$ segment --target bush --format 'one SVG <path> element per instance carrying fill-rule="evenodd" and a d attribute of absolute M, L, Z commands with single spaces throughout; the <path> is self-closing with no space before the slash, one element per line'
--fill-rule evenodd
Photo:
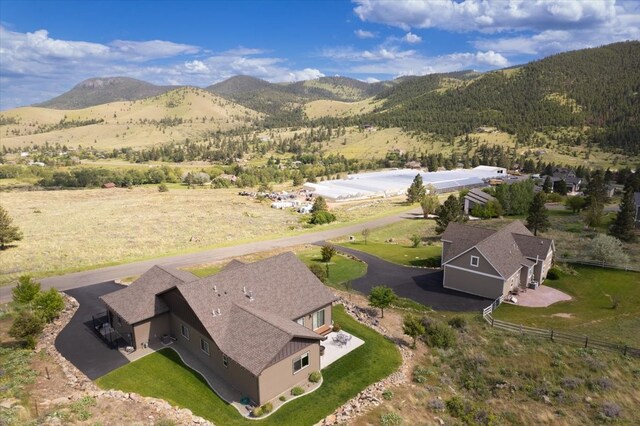
<path fill-rule="evenodd" d="M 420 244 L 422 240 L 422 238 L 418 235 L 415 234 L 410 237 L 412 243 L 412 247 L 414 248 L 417 248 Z"/>
<path fill-rule="evenodd" d="M 38 293 L 35 297 L 33 301 L 34 310 L 47 322 L 49 322 L 58 317 L 60 313 L 64 308 L 64 300 L 58 290 L 52 288 L 47 291 Z"/>
<path fill-rule="evenodd" d="M 279 398 L 279 400 L 283 402 L 286 401 L 286 397 L 283 395 L 282 394 Z"/>
<path fill-rule="evenodd" d="M 460 316 L 455 316 L 448 321 L 448 324 L 452 327 L 458 329 L 463 330 L 466 328 L 467 322 L 465 318 Z"/>
<path fill-rule="evenodd" d="M 557 268 L 554 267 L 550 269 L 547 274 L 547 279 L 552 280 L 556 280 L 560 278 L 560 272 L 558 268 Z"/>
<path fill-rule="evenodd" d="M 294 396 L 299 396 L 305 393 L 304 389 L 298 386 L 297 386 L 291 389 L 291 395 Z"/>
<path fill-rule="evenodd" d="M 309 223 L 317 225 L 327 224 L 335 221 L 336 219 L 335 215 L 327 211 L 318 211 L 313 213 L 312 214 Z"/>
<path fill-rule="evenodd" d="M 165 183 L 161 183 L 158 187 L 158 191 L 161 192 L 168 192 L 169 190 L 168 186 Z"/>
<path fill-rule="evenodd" d="M 334 323 L 333 326 L 333 330 L 334 332 L 338 332 L 341 331 L 341 327 L 338 323 Z"/>
<path fill-rule="evenodd" d="M 395 412 L 390 412 L 380 416 L 380 422 L 381 426 L 395 426 L 400 425 L 404 422 L 401 416 Z"/>
<path fill-rule="evenodd" d="M 42 332 L 44 325 L 43 319 L 29 311 L 21 311 L 14 320 L 8 333 L 12 337 L 25 341 L 27 347 L 34 348 L 35 346 L 37 336 Z"/>
<path fill-rule="evenodd" d="M 607 419 L 615 419 L 620 417 L 621 413 L 621 409 L 617 404 L 609 402 L 605 402 L 602 406 L 600 414 L 602 418 Z"/>
<path fill-rule="evenodd" d="M 426 330 L 424 337 L 427 344 L 432 347 L 446 349 L 454 347 L 457 343 L 454 331 L 446 325 L 438 322 L 433 322 Z"/>
<path fill-rule="evenodd" d="M 439 268 L 441 265 L 441 257 L 439 256 L 433 256 L 435 257 L 428 258 L 423 260 L 423 266 L 428 267 L 435 268 Z"/>
<path fill-rule="evenodd" d="M 32 280 L 31 276 L 27 275 L 23 275 L 18 278 L 18 284 L 12 289 L 13 299 L 14 302 L 20 305 L 24 305 L 30 303 L 40 291 L 40 283 L 36 282 Z"/>
<path fill-rule="evenodd" d="M 273 411 L 273 404 L 270 402 L 268 402 L 266 403 L 260 407 L 262 410 L 263 414 L 267 414 Z"/>
<path fill-rule="evenodd" d="M 391 400 L 394 394 L 390 389 L 385 389 L 382 393 L 382 397 L 386 400 Z"/>
<path fill-rule="evenodd" d="M 430 401 L 429 400 L 428 406 L 432 411 L 439 412 L 444 410 L 445 408 L 445 403 L 440 399 L 435 398 Z"/>
<path fill-rule="evenodd" d="M 263 411 L 262 407 L 256 407 L 251 411 L 251 415 L 254 417 L 260 417 L 264 414 Z"/>
<path fill-rule="evenodd" d="M 446 401 L 446 408 L 449 413 L 452 417 L 459 418 L 465 416 L 465 405 L 463 400 L 459 396 L 455 396 L 450 399 Z"/>
<path fill-rule="evenodd" d="M 313 383 L 317 383 L 321 380 L 322 376 L 320 371 L 313 371 L 309 376 L 308 380 Z"/>
<path fill-rule="evenodd" d="M 328 278 L 326 272 L 326 268 L 319 264 L 315 263 L 311 265 L 310 264 L 309 268 L 311 271 L 321 282 L 326 283 Z"/>

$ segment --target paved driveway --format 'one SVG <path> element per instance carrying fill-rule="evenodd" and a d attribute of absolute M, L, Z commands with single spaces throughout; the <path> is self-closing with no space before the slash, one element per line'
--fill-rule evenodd
<path fill-rule="evenodd" d="M 98 378 L 119 367 L 129 362 L 117 349 L 112 349 L 101 339 L 95 333 L 92 328 L 92 315 L 105 311 L 104 306 L 98 297 L 123 287 L 112 281 L 66 291 L 66 293 L 75 298 L 79 303 L 79 308 L 68 324 L 60 333 L 56 339 L 55 344 L 56 349 L 68 360 L 92 380 Z"/>
<path fill-rule="evenodd" d="M 366 253 L 341 246 L 337 246 L 339 251 L 350 254 L 367 263 L 368 267 L 366 275 L 352 281 L 353 288 L 367 295 L 374 286 L 385 285 L 392 288 L 397 295 L 413 300 L 437 310 L 458 311 L 480 311 L 490 304 L 492 300 L 443 288 L 443 272 L 438 269 L 429 269 L 404 266 L 388 262 L 380 258 Z"/>

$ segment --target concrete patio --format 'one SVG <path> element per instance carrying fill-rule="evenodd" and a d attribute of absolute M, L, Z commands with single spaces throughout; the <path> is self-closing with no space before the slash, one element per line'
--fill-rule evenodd
<path fill-rule="evenodd" d="M 321 356 L 321 369 L 323 369 L 355 349 L 364 344 L 364 341 L 355 336 L 351 335 L 347 332 L 341 331 L 341 333 L 352 337 L 346 344 L 339 345 L 334 339 L 338 333 L 336 332 L 332 332 L 327 335 L 327 339 L 321 343 L 325 348 L 324 356 Z"/>
<path fill-rule="evenodd" d="M 516 305 L 528 307 L 547 307 L 558 302 L 572 300 L 571 296 L 556 289 L 543 285 L 534 290 L 528 288 L 526 292 L 521 292 L 516 296 L 517 300 Z"/>

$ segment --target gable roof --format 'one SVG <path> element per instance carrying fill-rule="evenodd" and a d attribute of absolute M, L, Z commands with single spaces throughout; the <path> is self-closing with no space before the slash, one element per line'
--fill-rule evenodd
<path fill-rule="evenodd" d="M 153 299 L 162 301 L 162 295 L 157 296 L 175 286 L 221 351 L 256 376 L 273 363 L 277 356 L 292 339 L 301 339 L 309 343 L 320 340 L 322 336 L 295 322 L 299 318 L 330 304 L 337 299 L 293 253 L 284 253 L 264 260 L 248 264 L 232 261 L 216 275 L 171 286 L 169 283 L 141 286 L 139 291 L 149 291 Z M 164 308 L 153 312 L 161 313 L 169 310 L 163 301 Z M 150 300 L 149 293 L 139 299 Z M 145 283 L 154 277 L 150 274 Z M 146 275 L 157 269 L 153 267 Z M 118 307 L 112 306 L 119 313 Z M 115 293 L 124 292 L 126 288 Z M 125 297 L 118 295 L 118 299 Z"/>
<path fill-rule="evenodd" d="M 484 204 L 491 200 L 495 200 L 494 197 L 478 188 L 474 188 L 467 193 L 464 198 L 476 203 L 480 203 Z"/>
<path fill-rule="evenodd" d="M 451 246 L 447 251 L 447 259 L 443 259 L 443 264 L 447 263 L 472 248 L 476 248 L 503 278 L 508 278 L 520 269 L 523 265 L 528 267 L 532 266 L 532 262 L 526 258 L 545 258 L 553 243 L 551 239 L 533 236 L 521 221 L 516 220 L 498 231 L 456 223 L 450 223 L 442 236 L 442 240 L 451 242 Z"/>
<path fill-rule="evenodd" d="M 105 295 L 100 298 L 103 302 L 114 310 L 129 324 L 135 324 L 139 322 L 168 311 L 167 305 L 156 295 L 179 285 L 197 280 L 196 276 L 188 272 L 156 265 L 127 287 Z"/>

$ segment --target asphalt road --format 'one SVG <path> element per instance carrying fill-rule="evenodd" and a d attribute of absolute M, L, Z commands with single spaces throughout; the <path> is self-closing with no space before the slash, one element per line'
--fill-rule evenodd
<path fill-rule="evenodd" d="M 367 264 L 367 274 L 351 282 L 354 289 L 366 295 L 376 286 L 384 285 L 393 289 L 396 295 L 413 300 L 437 310 L 456 311 L 456 312 L 475 311 L 479 312 L 489 304 L 492 300 L 444 288 L 443 283 L 443 272 L 439 269 L 420 268 L 400 265 L 388 262 L 378 257 L 356 250 L 339 246 L 339 251 L 353 255 Z"/>
<path fill-rule="evenodd" d="M 366 228 L 372 229 L 422 215 L 421 209 L 417 208 L 410 211 L 381 218 L 358 224 L 294 236 L 237 245 L 228 247 L 206 250 L 201 252 L 158 258 L 86 271 L 71 273 L 66 275 L 44 278 L 40 280 L 43 289 L 54 287 L 61 291 L 106 282 L 125 277 L 140 275 L 155 265 L 160 265 L 174 267 L 182 267 L 194 264 L 202 264 L 269 250 L 311 243 L 322 240 L 331 239 L 350 234 L 356 235 Z M 0 304 L 11 300 L 11 286 L 0 287 Z"/>

